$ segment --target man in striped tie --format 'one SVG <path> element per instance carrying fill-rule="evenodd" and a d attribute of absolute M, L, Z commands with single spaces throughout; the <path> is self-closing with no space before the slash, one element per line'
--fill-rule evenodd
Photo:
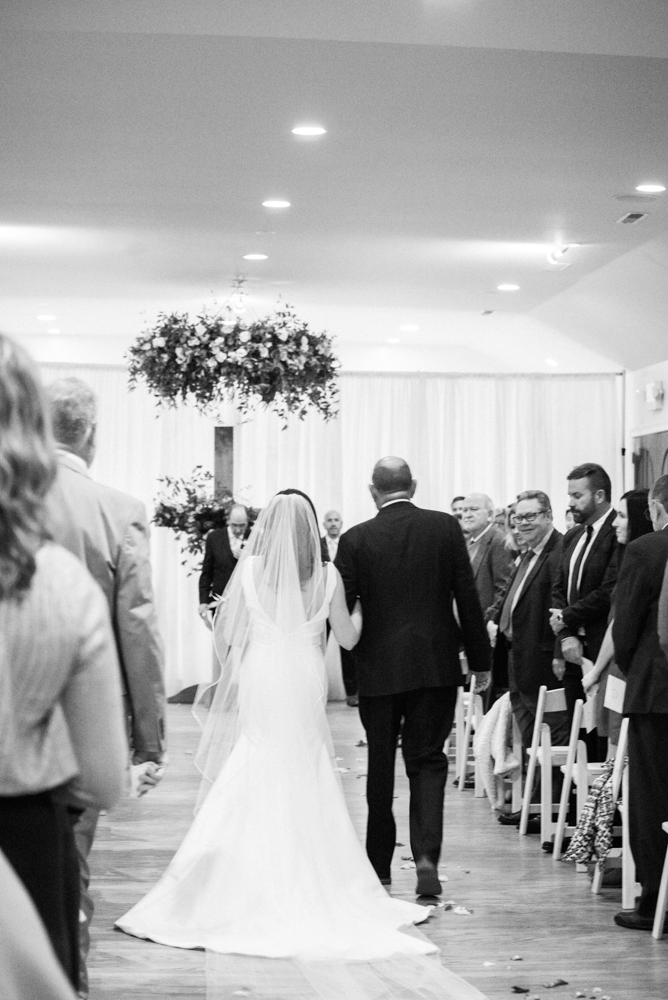
<path fill-rule="evenodd" d="M 511 704 L 522 738 L 523 749 L 530 747 L 536 714 L 539 689 L 542 684 L 553 690 L 560 685 L 552 669 L 552 635 L 549 623 L 549 610 L 554 574 L 560 558 L 562 535 L 554 527 L 549 497 L 542 491 L 530 490 L 519 494 L 514 515 L 514 523 L 526 549 L 504 592 L 489 611 L 488 633 L 495 644 L 493 669 L 502 671 L 506 660 Z M 550 727 L 554 743 L 559 744 L 568 743 L 568 724 L 565 712 L 547 713 L 544 720 Z M 499 817 L 499 822 L 506 824 L 519 824 L 520 813 Z"/>

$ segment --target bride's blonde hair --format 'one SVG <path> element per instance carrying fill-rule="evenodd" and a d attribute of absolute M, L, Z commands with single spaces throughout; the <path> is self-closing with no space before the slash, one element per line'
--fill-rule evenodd
<path fill-rule="evenodd" d="M 44 501 L 56 475 L 56 461 L 47 409 L 38 373 L 28 354 L 8 337 L 0 333 L 0 599 L 14 598 L 29 587 L 35 570 L 35 554 L 48 535 L 45 525 Z"/>

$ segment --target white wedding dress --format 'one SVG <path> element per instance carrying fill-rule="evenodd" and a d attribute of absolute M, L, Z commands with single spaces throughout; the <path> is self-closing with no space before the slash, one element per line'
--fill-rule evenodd
<path fill-rule="evenodd" d="M 240 568 L 249 621 L 248 638 L 238 673 L 239 736 L 164 876 L 116 925 L 127 933 L 174 947 L 207 949 L 208 996 L 221 1000 L 233 996 L 361 1000 L 412 997 L 480 999 L 481 993 L 441 966 L 435 946 L 411 926 L 428 919 L 430 908 L 391 898 L 378 881 L 354 830 L 342 792 L 325 711 L 327 683 L 322 647 L 325 622 L 337 577 L 333 566 L 324 575 L 324 599 L 318 612 L 294 630 L 281 629 L 268 617 L 258 599 L 251 557 Z"/>

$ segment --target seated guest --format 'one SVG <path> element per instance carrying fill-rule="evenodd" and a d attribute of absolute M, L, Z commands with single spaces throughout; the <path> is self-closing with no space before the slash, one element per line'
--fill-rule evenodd
<path fill-rule="evenodd" d="M 211 615 L 210 606 L 213 601 L 221 596 L 235 568 L 248 533 L 249 519 L 246 507 L 240 504 L 234 504 L 229 510 L 227 527 L 213 529 L 207 536 L 205 544 L 205 553 L 199 581 L 199 605 L 198 612 L 207 626 L 211 629 Z"/>
<path fill-rule="evenodd" d="M 626 679 L 624 714 L 628 716 L 629 818 L 630 845 L 642 891 L 636 909 L 622 911 L 615 916 L 615 923 L 626 928 L 651 930 L 655 911 L 668 839 L 661 826 L 668 821 L 668 660 L 660 645 L 658 631 L 658 608 L 664 577 L 668 563 L 668 474 L 656 480 L 650 491 L 649 506 L 654 531 L 628 543 L 620 572 L 615 595 L 615 615 L 612 633 L 616 662 Z"/>
<path fill-rule="evenodd" d="M 0 681 L 0 847 L 34 902 L 60 963 L 73 986 L 79 989 L 79 872 L 71 817 L 87 807 L 111 808 L 121 794 L 127 755 L 118 661 L 107 606 L 101 590 L 77 557 L 47 539 L 45 499 L 56 475 L 56 458 L 39 378 L 26 353 L 0 334 L 0 525 L 0 633 L 2 637 Z"/>
<path fill-rule="evenodd" d="M 520 731 L 524 752 L 531 746 L 539 689 L 543 684 L 552 690 L 560 686 L 552 668 L 553 657 L 549 616 L 553 579 L 561 554 L 562 535 L 554 528 L 549 497 L 542 491 L 530 490 L 519 494 L 515 511 L 515 525 L 522 538 L 525 551 L 504 592 L 488 613 L 488 632 L 495 643 L 494 669 L 499 679 L 506 675 L 512 710 Z M 558 745 L 568 743 L 569 729 L 566 711 L 545 714 L 545 722 L 550 726 L 553 742 Z M 498 818 L 501 823 L 519 824 L 520 812 Z"/>

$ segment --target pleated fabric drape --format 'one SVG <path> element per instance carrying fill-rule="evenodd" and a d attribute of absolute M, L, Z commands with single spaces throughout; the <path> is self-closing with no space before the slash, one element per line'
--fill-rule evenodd
<path fill-rule="evenodd" d="M 217 420 L 201 416 L 193 407 L 161 408 L 141 386 L 130 393 L 123 367 L 45 363 L 41 366 L 44 382 L 71 375 L 84 379 L 98 395 L 98 452 L 91 472 L 97 479 L 143 499 L 151 517 L 161 475 L 188 476 L 197 464 L 213 471 L 214 426 L 222 424 L 235 426 L 234 491 L 240 499 L 260 507 L 277 491 L 292 485 L 310 494 L 321 519 L 330 507 L 340 510 L 346 528 L 376 513 L 367 489 L 374 462 L 385 454 L 406 457 L 419 484 L 415 499 L 419 505 L 448 511 L 452 495 L 474 491 L 488 492 L 499 506 L 506 504 L 522 489 L 543 488 L 552 498 L 557 526 L 562 527 L 566 498 L 566 474 L 578 463 L 596 460 L 610 472 L 616 498 L 621 492 L 621 379 L 614 375 L 471 375 L 348 373 L 340 377 L 340 417 L 326 424 L 318 415 L 290 421 L 286 430 L 274 414 L 261 410 L 243 420 L 231 405 L 223 408 Z M 184 565 L 178 542 L 169 529 L 152 528 L 152 558 L 157 608 L 166 651 L 166 682 L 168 695 L 212 677 L 211 637 L 196 614 L 198 566 Z"/>

